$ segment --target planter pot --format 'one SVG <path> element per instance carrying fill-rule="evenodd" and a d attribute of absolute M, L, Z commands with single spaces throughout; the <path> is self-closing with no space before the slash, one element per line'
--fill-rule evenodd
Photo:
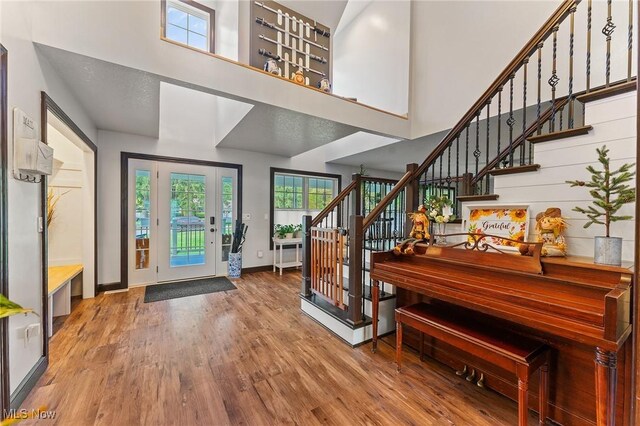
<path fill-rule="evenodd" d="M 242 262 L 242 253 L 229 253 L 228 264 L 228 278 L 241 278 Z"/>
<path fill-rule="evenodd" d="M 302 236 L 302 231 L 296 231 L 294 234 L 294 238 L 301 238 Z"/>
<path fill-rule="evenodd" d="M 620 266 L 622 258 L 621 254 L 622 250 L 622 238 L 618 237 L 595 237 L 595 242 L 594 259 L 595 263 L 600 264 Z"/>
<path fill-rule="evenodd" d="M 293 233 L 287 233 L 285 236 L 286 239 L 292 239 L 293 237 Z"/>
<path fill-rule="evenodd" d="M 443 245 L 441 246 L 447 245 L 447 242 L 445 234 L 446 234 L 446 223 L 440 223 L 434 222 L 433 225 L 433 232 L 435 236 L 435 245 Z"/>

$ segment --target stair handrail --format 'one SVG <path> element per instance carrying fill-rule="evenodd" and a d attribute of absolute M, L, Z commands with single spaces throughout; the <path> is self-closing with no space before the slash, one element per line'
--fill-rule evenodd
<path fill-rule="evenodd" d="M 357 180 L 353 180 L 350 184 L 345 187 L 331 202 L 312 219 L 311 225 L 314 227 L 321 223 L 335 208 L 337 206 L 353 191 L 360 182 Z"/>
<path fill-rule="evenodd" d="M 529 41 L 520 51 L 483 94 L 449 132 L 418 168 L 416 172 L 416 177 L 419 177 L 446 149 L 453 141 L 458 134 L 462 132 L 470 121 L 478 115 L 478 112 L 482 110 L 493 97 L 500 88 L 506 84 L 513 74 L 515 74 L 523 64 L 524 60 L 528 58 L 538 48 L 539 44 L 547 39 L 552 33 L 554 28 L 563 22 L 566 17 L 570 14 L 572 9 L 578 5 L 582 0 L 565 0 Z"/>
<path fill-rule="evenodd" d="M 414 178 L 413 172 L 409 169 L 395 185 L 371 211 L 363 220 L 363 232 L 367 230 L 375 221 L 380 216 L 384 210 Z"/>

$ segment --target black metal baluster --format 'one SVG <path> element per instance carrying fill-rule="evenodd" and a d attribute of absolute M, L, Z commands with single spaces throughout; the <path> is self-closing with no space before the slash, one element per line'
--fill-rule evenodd
<path fill-rule="evenodd" d="M 466 127 L 465 146 L 465 174 L 468 174 L 469 158 L 469 129 L 470 123 L 468 123 Z M 466 194 L 464 195 L 468 195 L 470 194 Z"/>
<path fill-rule="evenodd" d="M 489 148 L 490 138 L 490 109 L 491 99 L 487 102 L 486 125 L 486 135 L 485 164 L 486 168 L 489 164 L 489 152 L 490 146 Z M 485 193 L 488 194 L 489 188 L 489 175 L 487 172 L 486 177 Z"/>
<path fill-rule="evenodd" d="M 627 81 L 631 81 L 632 75 L 632 64 L 633 58 L 632 60 L 633 52 L 632 50 L 633 46 L 633 4 L 634 0 L 629 0 L 629 5 L 628 28 L 628 39 L 627 70 Z"/>
<path fill-rule="evenodd" d="M 509 105 L 510 103 L 509 112 L 509 117 L 507 121 L 507 125 L 509 126 L 509 167 L 513 167 L 513 127 L 515 123 L 513 112 L 513 81 L 515 76 L 513 73 L 510 77 L 510 98 Z"/>
<path fill-rule="evenodd" d="M 442 177 L 443 165 L 443 155 L 442 153 L 439 157 L 439 170 L 438 185 L 439 187 L 438 192 L 439 196 L 442 196 L 442 181 L 443 175 Z"/>
<path fill-rule="evenodd" d="M 537 70 L 537 135 L 540 135 L 542 131 L 541 114 L 541 96 L 542 64 L 542 53 L 543 43 L 538 43 Z M 532 147 L 530 143 L 529 147 L 530 153 L 529 152 L 530 159 L 532 156 Z"/>
<path fill-rule="evenodd" d="M 498 106 L 497 139 L 497 153 L 496 158 L 500 159 L 499 158 L 501 153 L 501 122 L 502 96 L 503 86 L 501 86 L 498 90 Z M 499 166 L 499 160 L 497 164 L 496 163 L 496 168 L 500 167 Z"/>
<path fill-rule="evenodd" d="M 480 126 L 479 122 L 481 113 L 479 110 L 476 114 L 476 138 L 475 149 L 473 153 L 473 154 L 475 158 L 475 173 L 474 177 L 477 177 L 479 170 L 479 158 L 481 154 L 481 152 L 479 148 Z"/>
<path fill-rule="evenodd" d="M 612 0 L 607 0 L 607 21 L 605 25 L 602 30 L 602 34 L 606 36 L 606 49 L 605 74 L 606 80 L 605 87 L 609 87 L 610 83 L 611 61 L 611 37 L 616 27 L 612 20 Z"/>
<path fill-rule="evenodd" d="M 460 177 L 459 170 L 459 145 L 460 135 L 459 133 L 456 137 L 456 175 L 455 196 L 453 201 L 455 202 L 456 211 L 456 215 L 459 215 L 458 209 L 457 198 L 458 194 L 459 196 L 459 181 Z"/>
<path fill-rule="evenodd" d="M 447 163 L 447 173 L 446 180 L 445 180 L 447 184 L 447 195 L 449 198 L 451 186 L 451 152 L 452 144 L 450 143 L 448 147 L 447 154 L 448 158 Z"/>
<path fill-rule="evenodd" d="M 569 105 L 568 109 L 567 126 L 568 129 L 572 129 L 574 126 L 574 110 L 573 87 L 574 61 L 574 41 L 575 19 L 576 6 L 573 6 L 570 10 L 570 32 L 569 55 L 569 62 L 568 99 Z"/>
<path fill-rule="evenodd" d="M 523 62 L 523 111 L 522 113 L 523 117 L 522 122 L 522 138 L 524 138 L 526 133 L 526 125 L 527 93 L 527 71 L 529 60 L 527 57 Z M 520 164 L 522 167 L 525 163 L 525 146 L 526 140 L 523 140 L 520 145 Z"/>
<path fill-rule="evenodd" d="M 559 81 L 557 74 L 557 33 L 560 27 L 556 26 L 553 29 L 553 51 L 552 70 L 552 74 L 547 83 L 552 87 L 552 108 L 551 119 L 549 123 L 550 128 L 550 132 L 555 132 L 556 108 L 556 87 Z"/>
<path fill-rule="evenodd" d="M 565 105 L 564 105 L 560 108 L 559 113 L 559 130 L 562 131 L 563 129 L 563 117 Z"/>
<path fill-rule="evenodd" d="M 592 0 L 588 0 L 587 17 L 587 30 L 586 53 L 586 93 L 590 92 L 591 66 L 591 40 L 592 18 Z M 582 103 L 582 117 L 583 125 L 585 125 L 585 117 L 586 103 Z"/>

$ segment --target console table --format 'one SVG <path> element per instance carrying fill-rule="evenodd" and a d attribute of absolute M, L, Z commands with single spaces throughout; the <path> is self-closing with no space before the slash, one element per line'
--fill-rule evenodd
<path fill-rule="evenodd" d="M 273 237 L 273 242 L 274 246 L 273 263 L 273 272 L 275 272 L 278 267 L 281 276 L 284 268 L 297 267 L 303 266 L 300 260 L 300 251 L 302 244 L 302 238 L 288 238 L 282 239 Z M 283 262 L 283 248 L 286 246 L 290 246 L 295 244 L 296 256 L 296 260 L 293 262 Z M 279 252 L 279 259 L 278 256 L 278 250 Z"/>

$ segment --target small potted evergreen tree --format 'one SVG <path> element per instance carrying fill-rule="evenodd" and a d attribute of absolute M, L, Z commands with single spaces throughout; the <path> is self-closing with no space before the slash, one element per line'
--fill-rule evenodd
<path fill-rule="evenodd" d="M 610 166 L 609 151 L 605 146 L 596 150 L 598 154 L 598 160 L 602 166 L 602 170 L 596 170 L 591 164 L 586 168 L 591 174 L 591 181 L 565 181 L 573 187 L 577 186 L 590 188 L 589 194 L 593 197 L 593 205 L 589 205 L 586 209 L 581 207 L 576 207 L 572 210 L 587 215 L 588 220 L 583 228 L 587 228 L 594 224 L 605 225 L 605 236 L 595 236 L 595 242 L 594 259 L 595 263 L 611 265 L 621 265 L 622 255 L 622 238 L 610 236 L 610 223 L 625 220 L 632 220 L 631 216 L 617 214 L 624 204 L 635 202 L 635 188 L 626 184 L 634 178 L 635 173 L 632 169 L 635 165 L 626 163 L 616 170 L 611 171 Z"/>

